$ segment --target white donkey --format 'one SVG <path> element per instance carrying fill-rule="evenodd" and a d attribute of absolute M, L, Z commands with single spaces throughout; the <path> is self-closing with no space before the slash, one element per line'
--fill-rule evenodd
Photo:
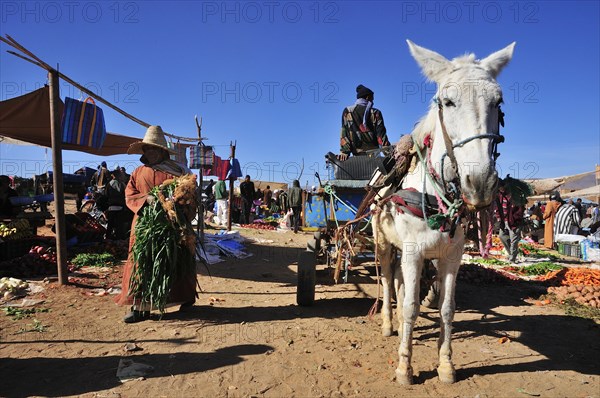
<path fill-rule="evenodd" d="M 498 179 L 495 165 L 497 144 L 504 139 L 499 134 L 499 125 L 503 123 L 501 110 L 502 92 L 495 79 L 512 57 L 515 42 L 479 61 L 471 54 L 449 60 L 439 54 L 408 41 L 411 54 L 417 61 L 426 77 L 437 83 L 437 92 L 428 114 L 417 124 L 412 134 L 413 141 L 419 147 L 417 167 L 404 178 L 401 189 L 379 201 L 379 210 L 374 217 L 374 231 L 381 262 L 383 287 L 382 330 L 384 337 L 392 334 L 391 292 L 393 279 L 398 304 L 399 334 L 400 339 L 399 356 L 396 378 L 400 384 L 412 384 L 413 372 L 411 364 L 413 329 L 419 310 L 419 282 L 425 259 L 436 259 L 440 286 L 439 304 L 441 327 L 438 343 L 439 355 L 438 375 L 441 381 L 452 384 L 455 380 L 455 371 L 451 358 L 451 327 L 455 310 L 455 283 L 464 247 L 464 236 L 460 215 L 465 208 L 478 209 L 489 206 L 494 197 Z M 396 267 L 392 248 L 401 250 L 401 266 Z M 422 198 L 421 203 L 414 204 L 415 195 Z"/>

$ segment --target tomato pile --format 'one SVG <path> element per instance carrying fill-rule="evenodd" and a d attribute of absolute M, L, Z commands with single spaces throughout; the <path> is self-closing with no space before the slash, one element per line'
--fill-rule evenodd
<path fill-rule="evenodd" d="M 278 229 L 274 226 L 270 224 L 264 223 L 255 223 L 251 224 L 241 224 L 241 227 L 246 228 L 264 230 L 274 230 Z"/>

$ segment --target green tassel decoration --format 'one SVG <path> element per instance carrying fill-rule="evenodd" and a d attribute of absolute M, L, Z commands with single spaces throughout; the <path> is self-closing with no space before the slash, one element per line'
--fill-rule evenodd
<path fill-rule="evenodd" d="M 436 214 L 431 216 L 430 216 L 427 221 L 429 228 L 435 230 L 439 230 L 443 224 L 447 221 L 448 217 L 447 215 L 441 214 Z"/>

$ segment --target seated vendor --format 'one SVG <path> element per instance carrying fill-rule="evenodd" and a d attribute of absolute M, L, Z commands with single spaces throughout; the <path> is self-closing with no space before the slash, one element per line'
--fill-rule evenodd
<path fill-rule="evenodd" d="M 5 175 L 0 175 L 0 218 L 10 218 L 15 215 L 16 209 L 12 205 L 8 198 L 18 196 L 16 191 L 10 186 L 10 178 Z"/>
<path fill-rule="evenodd" d="M 390 145 L 387 135 L 381 111 L 373 107 L 374 97 L 373 91 L 363 85 L 359 85 L 356 89 L 356 93 L 357 101 L 352 105 L 344 108 L 342 116 L 342 122 L 340 144 L 340 152 L 338 159 L 344 161 L 351 155 L 364 155 L 367 151 Z"/>

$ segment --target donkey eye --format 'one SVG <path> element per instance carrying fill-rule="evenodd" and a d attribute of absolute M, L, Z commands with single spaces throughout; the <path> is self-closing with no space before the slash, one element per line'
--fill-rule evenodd
<path fill-rule="evenodd" d="M 504 103 L 503 98 L 501 98 L 496 102 L 495 107 L 497 108 L 502 104 Z"/>
<path fill-rule="evenodd" d="M 454 102 L 451 100 L 447 98 L 446 97 L 443 101 L 444 106 L 447 107 L 454 107 L 456 106 Z"/>

